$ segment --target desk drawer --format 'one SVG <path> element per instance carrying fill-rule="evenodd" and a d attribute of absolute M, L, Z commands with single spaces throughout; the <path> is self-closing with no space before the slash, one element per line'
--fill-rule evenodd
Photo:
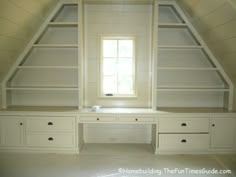
<path fill-rule="evenodd" d="M 33 147 L 57 147 L 55 148 L 62 147 L 75 147 L 75 136 L 72 134 L 58 134 L 48 133 L 44 134 L 37 133 L 33 134 L 28 134 L 27 137 L 27 145 Z"/>
<path fill-rule="evenodd" d="M 136 123 L 140 122 L 145 123 L 145 122 L 150 123 L 151 122 L 155 122 L 155 118 L 153 117 L 119 117 L 119 121 L 122 122 L 138 122 Z"/>
<path fill-rule="evenodd" d="M 207 118 L 160 118 L 159 121 L 159 132 L 162 133 L 183 133 L 190 132 L 188 133 L 203 132 L 209 132 L 209 119 Z"/>
<path fill-rule="evenodd" d="M 48 117 L 42 118 L 35 117 L 27 119 L 27 131 L 47 131 L 64 132 L 73 132 L 75 129 L 75 118 L 71 117 L 60 118 L 54 117 Z"/>
<path fill-rule="evenodd" d="M 207 150 L 209 147 L 209 135 L 207 134 L 159 134 L 159 149 L 162 150 L 176 150 L 180 151 L 189 150 Z"/>
<path fill-rule="evenodd" d="M 117 120 L 116 117 L 110 116 L 82 116 L 79 118 L 80 122 L 86 122 L 84 123 L 89 122 L 115 122 Z"/>

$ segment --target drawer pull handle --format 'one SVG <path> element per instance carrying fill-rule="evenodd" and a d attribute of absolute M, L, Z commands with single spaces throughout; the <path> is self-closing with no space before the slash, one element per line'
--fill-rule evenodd
<path fill-rule="evenodd" d="M 23 125 L 23 123 L 20 123 L 20 125 Z"/>
<path fill-rule="evenodd" d="M 212 124 L 212 127 L 215 127 L 215 124 Z"/>
<path fill-rule="evenodd" d="M 135 121 L 138 121 L 138 118 L 136 118 Z"/>
<path fill-rule="evenodd" d="M 97 118 L 97 121 L 99 121 L 99 118 Z"/>
<path fill-rule="evenodd" d="M 188 125 L 186 123 L 182 123 L 181 126 L 184 127 Z"/>
<path fill-rule="evenodd" d="M 49 141 L 53 141 L 54 139 L 51 137 L 48 138 Z"/>
<path fill-rule="evenodd" d="M 48 122 L 48 125 L 53 125 L 53 122 Z"/>
<path fill-rule="evenodd" d="M 188 141 L 186 139 L 182 139 L 181 141 L 182 143 L 186 143 Z"/>

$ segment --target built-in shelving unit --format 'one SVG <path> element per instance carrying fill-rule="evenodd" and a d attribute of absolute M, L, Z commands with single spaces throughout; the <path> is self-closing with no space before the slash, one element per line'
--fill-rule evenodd
<path fill-rule="evenodd" d="M 153 86 L 153 109 L 157 109 L 159 107 L 225 107 L 231 110 L 232 108 L 232 101 L 233 87 L 232 83 L 209 49 L 188 20 L 176 2 L 171 0 L 169 1 L 155 1 L 153 28 L 154 47 L 153 48 L 153 62 L 155 66 L 153 69 Z"/>
<path fill-rule="evenodd" d="M 83 54 L 82 49 L 83 45 L 82 14 L 82 1 L 72 0 L 67 0 L 65 1 L 61 0 L 35 35 L 6 77 L 3 82 L 3 108 L 6 108 L 10 106 L 50 106 L 81 107 L 82 103 L 81 93 L 83 90 L 83 85 L 81 64 L 83 59 Z"/>

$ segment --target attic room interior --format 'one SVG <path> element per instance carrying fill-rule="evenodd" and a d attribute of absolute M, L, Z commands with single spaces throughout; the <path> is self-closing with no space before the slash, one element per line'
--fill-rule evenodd
<path fill-rule="evenodd" d="M 36 0 L 0 0 L 0 177 L 130 177 L 163 176 L 236 177 L 236 27 L 236 0 Z"/>

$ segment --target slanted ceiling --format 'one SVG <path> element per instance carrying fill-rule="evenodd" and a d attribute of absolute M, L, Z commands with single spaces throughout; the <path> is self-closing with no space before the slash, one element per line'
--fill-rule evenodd
<path fill-rule="evenodd" d="M 177 1 L 186 13 L 187 15 L 217 58 L 236 86 L 236 7 L 236 0 L 177 0 Z M 59 0 L 0 0 L 0 82 L 23 49 L 35 33 L 47 16 L 48 14 L 58 1 Z M 102 0 L 104 1 L 114 3 L 117 1 L 127 4 L 125 0 Z M 99 0 L 87 0 L 87 3 L 99 2 Z M 146 0 L 137 0 L 140 4 Z M 146 2 L 150 3 L 152 0 L 148 0 Z M 130 0 L 130 1 L 135 2 L 135 0 Z M 236 110 L 236 103 L 235 108 Z"/>
<path fill-rule="evenodd" d="M 59 0 L 0 0 L 0 83 L 4 76 L 15 61 L 17 57 L 21 52 L 33 36 L 47 16 L 48 14 L 58 1 Z"/>

